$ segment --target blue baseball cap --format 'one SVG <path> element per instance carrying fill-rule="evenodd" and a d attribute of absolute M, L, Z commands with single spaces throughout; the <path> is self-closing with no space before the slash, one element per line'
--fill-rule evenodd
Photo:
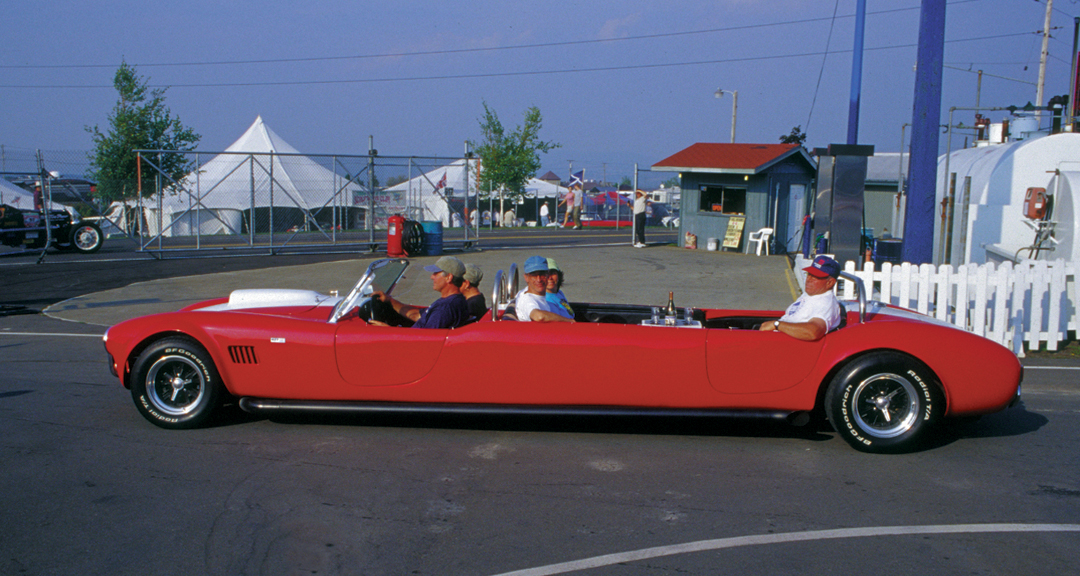
<path fill-rule="evenodd" d="M 820 255 L 814 258 L 811 265 L 803 269 L 809 274 L 819 278 L 825 278 L 830 277 L 836 279 L 840 275 L 841 268 L 838 262 L 828 256 Z"/>
<path fill-rule="evenodd" d="M 531 274 L 538 272 L 545 271 L 545 272 L 549 270 L 549 268 L 547 259 L 539 256 L 532 256 L 525 261 L 524 268 L 524 273 Z"/>

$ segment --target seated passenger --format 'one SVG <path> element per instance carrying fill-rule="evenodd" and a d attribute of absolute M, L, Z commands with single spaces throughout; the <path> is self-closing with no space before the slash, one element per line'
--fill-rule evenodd
<path fill-rule="evenodd" d="M 759 329 L 763 331 L 778 331 L 800 340 L 811 341 L 817 340 L 838 326 L 841 320 L 841 310 L 833 290 L 840 272 L 840 264 L 828 256 L 820 255 L 815 257 L 811 265 L 803 269 L 807 272 L 804 292 L 787 310 L 779 320 L 763 323 Z"/>
<path fill-rule="evenodd" d="M 547 262 L 549 270 L 549 274 L 546 286 L 546 300 L 562 307 L 572 319 L 574 316 L 574 312 L 565 295 L 561 290 L 564 280 L 564 274 L 553 259 L 547 257 Z"/>
<path fill-rule="evenodd" d="M 425 271 L 430 272 L 434 290 L 442 296 L 425 309 L 400 302 L 382 292 L 375 292 L 372 297 L 384 303 L 390 304 L 397 313 L 409 320 L 413 321 L 412 328 L 453 328 L 464 325 L 469 320 L 469 312 L 465 297 L 461 294 L 460 290 L 465 272 L 465 266 L 459 259 L 449 256 L 443 256 L 433 265 L 424 266 Z M 371 320 L 370 325 L 389 326 L 386 322 Z"/>
<path fill-rule="evenodd" d="M 471 318 L 478 319 L 486 313 L 487 309 L 485 297 L 479 289 L 479 285 L 483 277 L 483 272 L 479 266 L 470 263 L 465 265 L 465 270 L 461 292 L 466 299 Z"/>
<path fill-rule="evenodd" d="M 525 261 L 524 272 L 527 287 L 519 293 L 515 301 L 516 314 L 519 321 L 552 322 L 574 322 L 573 318 L 562 307 L 547 300 L 546 295 L 546 290 L 549 273 L 547 259 L 539 256 L 532 256 Z"/>

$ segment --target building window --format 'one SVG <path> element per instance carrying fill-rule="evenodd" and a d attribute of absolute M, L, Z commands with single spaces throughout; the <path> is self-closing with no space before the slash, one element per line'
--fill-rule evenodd
<path fill-rule="evenodd" d="M 746 188 L 739 188 L 723 186 L 702 186 L 700 192 L 700 201 L 699 210 L 703 212 L 730 214 L 745 214 L 746 206 Z"/>

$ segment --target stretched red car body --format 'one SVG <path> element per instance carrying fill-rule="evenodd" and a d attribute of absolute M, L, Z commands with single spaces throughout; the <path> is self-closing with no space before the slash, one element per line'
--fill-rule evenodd
<path fill-rule="evenodd" d="M 749 329 L 755 323 L 781 316 L 779 311 L 693 310 L 694 327 L 648 326 L 651 309 L 647 306 L 576 304 L 578 323 L 494 322 L 491 311 L 478 321 L 456 329 L 418 329 L 369 325 L 359 310 L 331 323 L 331 306 L 341 300 L 299 291 L 272 307 L 231 307 L 227 298 L 197 304 L 176 312 L 136 318 L 111 327 L 105 337 L 111 368 L 129 389 L 140 358 L 156 342 L 181 335 L 207 353 L 227 393 L 248 400 L 244 408 L 326 408 L 432 407 L 551 411 L 782 415 L 810 412 L 822 407 L 831 384 L 853 365 L 871 359 L 911 362 L 879 372 L 909 383 L 899 392 L 910 398 L 914 425 L 921 419 L 984 414 L 1004 409 L 1018 398 L 1022 369 L 1013 353 L 991 341 L 908 311 L 875 305 L 860 323 L 859 313 L 848 310 L 846 326 L 814 342 L 800 341 L 782 334 Z M 854 429 L 854 447 L 878 452 L 908 446 L 908 439 L 866 438 Z M 564 378 L 552 379 L 546 370 L 526 368 L 539 358 L 558 359 Z M 143 412 L 149 420 L 166 427 L 185 427 L 182 417 L 177 420 Z M 839 397 L 830 420 L 847 419 Z M 882 377 L 868 374 L 859 376 L 870 387 Z M 897 391 L 865 399 L 894 399 Z M 889 414 L 884 414 L 883 427 L 891 427 Z M 926 406 L 916 406 L 921 395 Z"/>

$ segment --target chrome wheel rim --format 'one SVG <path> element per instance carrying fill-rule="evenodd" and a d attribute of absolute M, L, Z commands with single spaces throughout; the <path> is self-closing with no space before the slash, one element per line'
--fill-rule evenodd
<path fill-rule="evenodd" d="M 206 392 L 206 385 L 201 370 L 193 361 L 185 357 L 169 355 L 158 359 L 150 368 L 147 374 L 146 385 L 147 397 L 154 408 L 170 416 L 182 416 L 191 412 L 199 405 Z"/>
<path fill-rule="evenodd" d="M 89 249 L 95 246 L 99 239 L 97 231 L 93 228 L 89 226 L 85 226 L 78 229 L 74 237 L 74 243 L 81 249 Z"/>
<path fill-rule="evenodd" d="M 919 415 L 919 399 L 915 386 L 905 377 L 895 374 L 885 374 L 872 377 L 861 382 L 852 394 L 851 401 L 852 414 L 859 427 L 868 435 L 879 438 L 893 438 L 906 432 L 914 426 Z"/>

